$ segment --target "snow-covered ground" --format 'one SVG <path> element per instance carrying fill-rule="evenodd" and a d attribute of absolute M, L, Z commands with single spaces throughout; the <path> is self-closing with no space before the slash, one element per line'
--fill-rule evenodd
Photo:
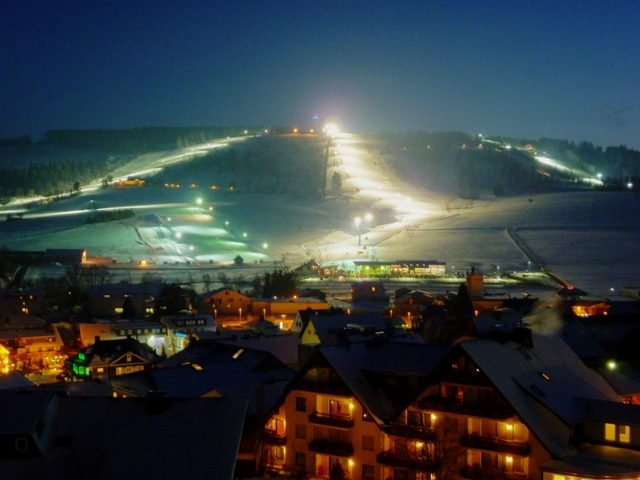
<path fill-rule="evenodd" d="M 354 259 L 431 259 L 446 262 L 449 273 L 463 272 L 473 267 L 487 274 L 538 271 L 544 265 L 573 284 L 594 294 L 607 295 L 623 286 L 640 286 L 640 199 L 630 192 L 607 193 L 590 191 L 501 198 L 486 194 L 476 201 L 456 199 L 452 192 L 420 190 L 399 180 L 384 163 L 376 148 L 378 144 L 370 137 L 344 134 L 335 137 L 329 159 L 327 198 L 317 201 L 293 199 L 283 195 L 249 194 L 201 189 L 157 187 L 85 190 L 79 197 L 29 209 L 9 205 L 4 211 L 23 209 L 24 221 L 0 222 L 0 245 L 13 250 L 43 250 L 47 248 L 86 248 L 88 255 L 115 259 L 118 265 L 138 265 L 142 259 L 154 266 L 170 266 L 201 263 L 204 269 L 229 265 L 237 254 L 253 267 L 273 268 L 275 260 L 294 267 L 313 257 L 320 263 L 340 264 L 348 269 Z M 173 162 L 188 160 L 183 150 L 137 158 L 134 164 L 115 172 L 114 179 L 155 169 Z M 134 208 L 136 219 L 91 225 L 85 221 L 96 210 Z M 333 172 L 341 174 L 343 184 L 340 194 L 330 187 Z M 210 144 L 193 151 L 225 146 Z"/>

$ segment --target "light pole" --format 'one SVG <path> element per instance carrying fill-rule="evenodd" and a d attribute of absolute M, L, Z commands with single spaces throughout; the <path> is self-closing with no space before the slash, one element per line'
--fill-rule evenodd
<path fill-rule="evenodd" d="M 527 272 L 530 273 L 530 269 L 531 261 L 528 261 L 528 268 Z"/>
<path fill-rule="evenodd" d="M 361 246 L 361 236 L 360 227 L 361 221 L 360 217 L 356 217 L 355 220 L 354 220 L 357 227 L 358 237 L 358 246 Z"/>

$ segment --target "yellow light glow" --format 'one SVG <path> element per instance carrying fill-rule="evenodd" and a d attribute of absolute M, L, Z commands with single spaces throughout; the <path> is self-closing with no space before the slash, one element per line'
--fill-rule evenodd
<path fill-rule="evenodd" d="M 507 430 L 512 430 L 513 426 L 512 424 L 507 424 Z"/>
<path fill-rule="evenodd" d="M 506 457 L 506 461 L 510 463 L 511 461 L 512 463 L 513 459 L 511 456 L 507 456 L 509 457 Z"/>

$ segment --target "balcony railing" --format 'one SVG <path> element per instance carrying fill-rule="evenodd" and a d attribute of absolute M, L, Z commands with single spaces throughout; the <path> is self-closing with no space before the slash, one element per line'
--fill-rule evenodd
<path fill-rule="evenodd" d="M 327 439 L 314 439 L 309 444 L 309 450 L 316 453 L 346 457 L 353 456 L 354 452 L 353 445 L 349 442 L 334 441 Z"/>
<path fill-rule="evenodd" d="M 435 439 L 435 432 L 433 429 L 425 427 L 399 424 L 387 424 L 382 427 L 382 430 L 388 435 L 396 436 L 427 441 Z"/>
<path fill-rule="evenodd" d="M 514 416 L 515 412 L 511 406 L 503 404 L 480 405 L 461 402 L 454 398 L 427 397 L 419 400 L 419 407 L 425 410 L 464 414 L 471 416 L 504 420 Z"/>
<path fill-rule="evenodd" d="M 504 440 L 500 439 L 467 434 L 461 438 L 461 445 L 471 448 L 488 450 L 522 456 L 529 456 L 532 447 L 526 442 Z"/>
<path fill-rule="evenodd" d="M 434 463 L 430 459 L 411 457 L 404 455 L 399 455 L 388 451 L 379 453 L 376 457 L 378 463 L 385 465 L 419 471 L 429 472 L 434 470 Z"/>
<path fill-rule="evenodd" d="M 315 412 L 310 414 L 308 418 L 310 423 L 332 426 L 347 428 L 353 427 L 354 421 L 351 416 L 339 416 Z"/>
<path fill-rule="evenodd" d="M 460 476 L 463 478 L 475 480 L 528 480 L 528 475 L 524 473 L 514 472 L 501 472 L 494 468 L 476 467 L 466 466 L 461 469 Z"/>
<path fill-rule="evenodd" d="M 287 439 L 286 434 L 282 433 L 278 433 L 274 430 L 265 430 L 263 438 L 263 441 L 268 444 L 275 445 L 282 445 L 286 444 Z"/>

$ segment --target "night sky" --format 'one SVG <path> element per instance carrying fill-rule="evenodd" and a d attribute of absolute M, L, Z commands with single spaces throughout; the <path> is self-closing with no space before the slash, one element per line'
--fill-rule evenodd
<path fill-rule="evenodd" d="M 433 131 L 459 130 L 487 135 L 507 135 L 534 139 L 542 136 L 640 148 L 640 1 L 557 0 L 283 1 L 55 0 L 0 0 L 0 138 L 28 134 L 36 140 L 44 130 L 67 128 L 123 128 L 144 126 L 293 125 L 308 129 L 314 112 L 339 124 L 344 131 L 357 132 L 422 130 Z"/>

